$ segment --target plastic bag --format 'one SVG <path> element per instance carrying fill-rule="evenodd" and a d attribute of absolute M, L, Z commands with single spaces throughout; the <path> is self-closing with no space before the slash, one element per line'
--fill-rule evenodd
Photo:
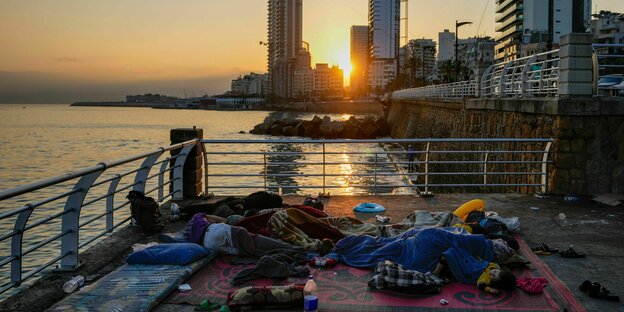
<path fill-rule="evenodd" d="M 497 220 L 505 224 L 511 233 L 519 233 L 520 231 L 520 221 L 518 217 L 504 218 L 500 217 L 497 212 L 491 211 L 486 212 L 486 217 Z"/>

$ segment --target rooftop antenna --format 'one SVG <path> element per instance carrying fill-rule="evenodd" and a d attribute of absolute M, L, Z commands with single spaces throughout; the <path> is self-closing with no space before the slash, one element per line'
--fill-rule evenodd
<path fill-rule="evenodd" d="M 400 0 L 402 9 L 400 10 L 401 12 L 401 17 L 400 19 L 403 24 L 404 31 L 404 35 L 399 38 L 403 40 L 405 46 L 408 42 L 408 17 L 409 13 L 408 8 L 408 0 Z"/>

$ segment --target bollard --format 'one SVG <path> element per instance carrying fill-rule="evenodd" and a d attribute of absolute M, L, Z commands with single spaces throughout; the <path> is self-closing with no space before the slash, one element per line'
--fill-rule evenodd
<path fill-rule="evenodd" d="M 200 195 L 202 191 L 203 165 L 203 158 L 201 149 L 200 149 L 195 146 L 187 157 L 183 170 L 183 198 L 194 198 Z M 203 139 L 203 129 L 194 127 L 192 128 L 186 128 L 170 129 L 170 136 L 171 144 L 175 144 L 185 142 L 196 138 Z M 176 156 L 180 151 L 176 150 L 171 152 L 171 156 Z M 176 162 L 174 158 L 170 163 L 171 167 Z M 171 178 L 172 173 L 171 171 L 170 176 Z"/>

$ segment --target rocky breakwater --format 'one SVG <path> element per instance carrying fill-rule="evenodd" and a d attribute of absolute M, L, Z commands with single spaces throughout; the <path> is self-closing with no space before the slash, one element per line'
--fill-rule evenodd
<path fill-rule="evenodd" d="M 268 134 L 274 136 L 294 136 L 331 139 L 370 139 L 382 136 L 387 136 L 390 132 L 390 128 L 385 119 L 381 117 L 366 117 L 359 119 L 352 116 L 346 120 L 333 120 L 328 116 L 321 118 L 315 115 L 312 120 L 286 119 L 275 120 L 268 118 L 262 123 L 257 125 L 249 132 L 253 134 Z"/>

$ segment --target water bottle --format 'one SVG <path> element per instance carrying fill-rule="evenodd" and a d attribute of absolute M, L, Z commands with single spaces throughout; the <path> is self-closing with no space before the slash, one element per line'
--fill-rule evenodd
<path fill-rule="evenodd" d="M 304 287 L 304 312 L 314 312 L 318 311 L 318 289 L 314 279 L 313 275 L 310 275 L 309 278 Z"/>
<path fill-rule="evenodd" d="M 83 276 L 79 275 L 74 277 L 68 281 L 63 285 L 63 290 L 67 293 L 71 293 L 73 292 L 81 286 L 82 286 L 85 280 Z"/>

